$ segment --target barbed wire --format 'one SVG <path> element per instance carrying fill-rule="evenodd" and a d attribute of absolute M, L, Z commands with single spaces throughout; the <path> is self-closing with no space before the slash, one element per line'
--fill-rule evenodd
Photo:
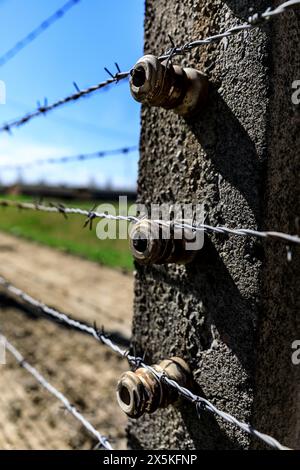
<path fill-rule="evenodd" d="M 0 275 L 0 286 L 14 299 L 15 297 L 27 304 L 39 310 L 49 317 L 49 316 L 61 323 L 67 325 L 73 329 L 75 329 L 92 336 L 97 340 L 109 347 L 119 355 L 125 358 L 128 356 L 127 351 L 111 340 L 104 332 L 102 334 L 97 328 L 72 318 L 65 314 L 58 311 L 35 299 L 25 292 L 8 282 L 5 278 Z"/>
<path fill-rule="evenodd" d="M 222 33 L 198 40 L 188 42 L 180 46 L 176 46 L 172 38 L 170 38 L 173 47 L 163 54 L 159 56 L 159 60 L 171 59 L 172 57 L 186 54 L 195 48 L 212 43 L 237 34 L 242 31 L 258 27 L 272 18 L 300 5 L 300 0 L 290 0 L 273 9 L 269 7 L 264 13 L 255 13 L 248 18 L 248 22 L 241 25 L 235 26 Z M 83 90 L 79 89 L 78 85 L 74 82 L 75 87 L 77 92 L 55 102 L 49 105 L 46 99 L 43 106 L 39 104 L 36 110 L 10 122 L 2 124 L 0 128 L 0 132 L 11 132 L 12 128 L 19 127 L 39 116 L 47 113 L 69 102 L 77 100 L 93 93 L 102 88 L 126 78 L 130 75 L 131 71 L 125 72 L 121 72 L 119 65 L 115 63 L 118 72 L 114 74 L 105 67 L 105 71 L 109 74 L 111 78 L 96 85 Z"/>
<path fill-rule="evenodd" d="M 241 32 L 258 27 L 275 17 L 283 13 L 300 5 L 300 0 L 289 0 L 273 9 L 270 7 L 266 9 L 264 13 L 255 13 L 251 15 L 246 23 L 232 27 L 222 33 L 205 38 L 188 42 L 180 46 L 176 46 L 171 37 L 172 47 L 158 58 L 163 60 L 180 55 L 185 55 L 193 49 L 205 45 L 211 44 L 232 36 Z"/>
<path fill-rule="evenodd" d="M 54 318 L 62 323 L 72 327 L 91 336 L 99 342 L 107 346 L 113 351 L 125 359 L 135 368 L 143 367 L 148 370 L 160 381 L 164 383 L 168 386 L 176 390 L 179 395 L 196 406 L 197 412 L 199 416 L 201 412 L 206 411 L 218 416 L 227 422 L 235 425 L 248 434 L 259 439 L 271 447 L 278 450 L 286 450 L 287 448 L 274 438 L 264 433 L 258 431 L 250 425 L 239 420 L 230 414 L 219 409 L 208 400 L 200 396 L 195 394 L 190 390 L 181 386 L 175 381 L 168 378 L 164 373 L 160 373 L 144 362 L 144 358 L 129 354 L 129 350 L 123 349 L 113 342 L 105 333 L 104 328 L 98 329 L 96 325 L 93 327 L 72 318 L 64 313 L 49 307 L 43 303 L 35 299 L 20 289 L 14 286 L 0 275 L 0 284 L 8 294 L 18 298 L 24 302 L 38 309 L 47 316 Z"/>
<path fill-rule="evenodd" d="M 70 9 L 82 0 L 70 0 L 50 16 L 46 19 L 37 27 L 33 30 L 27 35 L 19 41 L 10 49 L 4 54 L 0 58 L 0 68 L 4 65 L 29 44 L 35 40 L 39 36 L 52 25 L 63 17 Z"/>
<path fill-rule="evenodd" d="M 1 334 L 0 336 L 3 340 L 6 348 L 16 360 L 18 364 L 33 376 L 41 386 L 45 389 L 62 403 L 64 407 L 74 418 L 78 420 L 81 424 L 97 441 L 99 446 L 100 446 L 107 450 L 113 450 L 107 438 L 101 435 L 89 421 L 77 410 L 75 406 L 71 404 L 69 400 L 59 391 L 42 376 L 40 372 L 28 363 L 20 352 L 8 341 L 6 337 Z"/>
<path fill-rule="evenodd" d="M 79 154 L 74 156 L 54 157 L 44 158 L 38 159 L 31 161 L 13 165 L 9 164 L 5 165 L 0 165 L 0 170 L 19 170 L 29 168 L 40 165 L 49 164 L 61 164 L 79 161 L 83 161 L 103 158 L 107 156 L 117 155 L 122 154 L 128 154 L 138 150 L 138 146 L 130 146 L 116 149 L 108 150 L 93 152 L 94 153 Z"/>
<path fill-rule="evenodd" d="M 278 450 L 290 450 L 289 448 L 281 444 L 278 440 L 267 434 L 258 431 L 252 426 L 239 420 L 230 414 L 219 409 L 208 400 L 194 393 L 188 389 L 179 385 L 176 381 L 169 379 L 165 374 L 159 373 L 152 368 L 143 363 L 140 365 L 153 373 L 158 379 L 177 391 L 179 395 L 195 405 L 199 416 L 204 410 L 218 416 L 227 422 L 235 425 L 248 434 L 259 439 L 260 440 L 271 447 Z"/>
<path fill-rule="evenodd" d="M 253 229 L 245 228 L 232 229 L 232 228 L 221 226 L 212 226 L 207 224 L 197 223 L 196 221 L 191 224 L 182 222 L 182 223 L 171 221 L 154 220 L 150 221 L 155 224 L 182 229 L 189 229 L 195 232 L 204 232 L 228 235 L 266 239 L 272 239 L 282 241 L 291 244 L 300 244 L 300 237 L 297 235 L 292 235 L 277 231 L 258 231 Z M 15 208 L 22 210 L 30 210 L 51 213 L 60 213 L 66 217 L 70 214 L 75 214 L 84 216 L 87 218 L 84 226 L 90 225 L 91 227 L 94 220 L 98 218 L 103 219 L 107 219 L 119 221 L 121 220 L 133 223 L 137 223 L 146 218 L 139 218 L 134 216 L 116 215 L 110 214 L 105 212 L 101 213 L 94 210 L 95 209 L 89 210 L 78 208 L 67 207 L 61 204 L 50 203 L 49 206 L 37 203 L 36 204 L 32 203 L 21 202 L 4 199 L 5 200 L 0 200 L 0 207 Z"/>
<path fill-rule="evenodd" d="M 118 72 L 110 79 L 108 79 L 88 88 L 82 90 L 74 83 L 77 92 L 68 96 L 50 104 L 49 105 L 46 99 L 43 105 L 39 104 L 38 105 L 37 109 L 32 112 L 27 114 L 20 118 L 3 124 L 0 128 L 0 132 L 11 132 L 12 128 L 19 127 L 30 121 L 35 118 L 41 115 L 45 115 L 49 112 L 63 105 L 73 101 L 76 101 L 93 93 L 113 83 L 116 83 L 128 76 L 130 72 Z"/>
<path fill-rule="evenodd" d="M 244 228 L 236 229 L 232 229 L 227 227 L 221 226 L 213 226 L 205 224 L 198 224 L 195 222 L 192 224 L 186 223 L 166 222 L 159 220 L 152 221 L 160 225 L 168 226 L 172 225 L 177 228 L 184 229 L 189 229 L 195 232 L 209 232 L 226 235 L 244 236 L 251 237 L 266 239 L 271 238 L 290 243 L 296 244 L 300 244 L 300 237 L 296 235 L 292 235 L 281 232 L 275 231 L 259 231 L 252 229 Z"/>

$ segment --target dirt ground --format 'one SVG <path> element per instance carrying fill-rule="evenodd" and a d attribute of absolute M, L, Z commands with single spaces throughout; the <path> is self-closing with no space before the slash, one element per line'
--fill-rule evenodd
<path fill-rule="evenodd" d="M 66 329 L 43 318 L 35 318 L 0 296 L 0 330 L 15 347 L 45 376 L 47 380 L 61 391 L 96 428 L 99 432 L 110 438 L 112 446 L 117 449 L 126 449 L 125 429 L 127 420 L 118 407 L 115 394 L 116 383 L 121 373 L 129 368 L 127 363 L 92 338 Z M 129 339 L 133 297 L 133 282 L 132 277 L 75 257 L 5 235 L 0 234 L 0 275 L 38 299 L 75 317 L 88 322 L 96 321 L 98 325 L 105 325 L 107 330 L 119 333 Z M 0 365 L 0 449 L 88 449 L 93 447 L 94 441 L 73 417 L 66 412 L 58 401 L 41 388 L 25 370 L 21 369 L 7 351 L 7 365 Z"/>

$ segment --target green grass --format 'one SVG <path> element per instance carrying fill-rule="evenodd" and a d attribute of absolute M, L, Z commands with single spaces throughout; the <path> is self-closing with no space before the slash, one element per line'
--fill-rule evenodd
<path fill-rule="evenodd" d="M 112 240 L 108 239 L 104 240 L 98 240 L 96 233 L 96 227 L 98 220 L 94 221 L 92 232 L 87 228 L 82 228 L 85 221 L 84 216 L 74 215 L 70 215 L 66 221 L 62 214 L 51 214 L 39 212 L 28 211 L 11 208 L 4 208 L 0 207 L 0 230 L 4 231 L 13 235 L 37 242 L 59 250 L 71 253 L 113 268 L 118 268 L 130 271 L 133 269 L 133 263 L 127 240 Z M 64 205 L 90 209 L 93 205 L 93 203 L 78 201 L 67 201 Z M 11 199 L 21 201 L 31 201 L 31 199 L 26 197 L 14 197 L 0 196 L 3 199 Z"/>

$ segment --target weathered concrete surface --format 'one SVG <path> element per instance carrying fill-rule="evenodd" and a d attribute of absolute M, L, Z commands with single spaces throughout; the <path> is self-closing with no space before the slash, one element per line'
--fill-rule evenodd
<path fill-rule="evenodd" d="M 195 66 L 209 75 L 211 83 L 210 101 L 205 112 L 192 121 L 186 122 L 169 111 L 153 108 L 143 108 L 142 115 L 141 156 L 139 175 L 139 201 L 144 203 L 205 202 L 210 224 L 224 224 L 234 227 L 262 227 L 264 215 L 264 189 L 266 181 L 266 163 L 270 148 L 270 138 L 278 126 L 275 121 L 271 129 L 269 121 L 271 99 L 271 68 L 270 29 L 267 25 L 263 30 L 251 31 L 193 52 L 182 61 L 183 65 Z M 266 388 L 270 386 L 258 372 L 259 366 L 255 359 L 255 335 L 258 318 L 262 319 L 262 327 L 269 332 L 270 321 L 261 305 L 261 299 L 269 286 L 260 284 L 265 250 L 257 241 L 240 237 L 212 237 L 201 254 L 190 266 L 137 267 L 135 291 L 134 343 L 137 354 L 147 350 L 146 360 L 153 363 L 174 354 L 184 357 L 192 368 L 199 392 L 219 407 L 246 421 L 253 419 L 254 381 L 257 372 L 258 386 Z M 246 19 L 250 5 L 261 11 L 268 5 L 262 1 L 246 1 L 146 0 L 145 53 L 160 53 L 169 46 L 168 32 L 177 43 L 215 33 Z M 135 448 L 221 449 L 249 448 L 252 442 L 243 432 L 206 413 L 199 422 L 192 406 L 183 402 L 179 407 L 172 407 L 130 422 L 128 430 L 130 445 Z M 256 420 L 263 430 L 278 434 L 273 421 L 271 430 L 259 417 L 265 404 L 261 398 L 257 400 Z M 276 215 L 271 216 L 272 206 L 270 201 L 267 225 L 278 227 Z M 260 346 L 260 353 L 267 366 L 271 361 Z M 290 220 L 291 210 L 282 220 Z M 287 445 L 290 440 L 280 435 Z M 278 254 L 278 244 L 272 247 Z M 285 204 L 290 205 L 289 195 Z M 272 385 L 276 378 L 273 373 Z"/>

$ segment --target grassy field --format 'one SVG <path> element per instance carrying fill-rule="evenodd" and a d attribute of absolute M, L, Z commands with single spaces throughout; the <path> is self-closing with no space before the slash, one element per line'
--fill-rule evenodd
<path fill-rule="evenodd" d="M 128 244 L 128 240 L 98 240 L 96 232 L 97 219 L 94 223 L 91 231 L 87 228 L 83 228 L 85 220 L 84 216 L 72 215 L 68 216 L 68 220 L 64 219 L 63 215 L 59 214 L 51 214 L 29 211 L 20 211 L 19 209 L 9 208 L 0 208 L 0 230 L 7 232 L 13 235 L 18 236 L 41 243 L 60 250 L 84 257 L 91 260 L 113 268 L 119 268 L 130 271 L 133 269 L 133 263 Z M 66 206 L 80 207 L 86 209 L 91 209 L 93 202 L 71 201 L 58 201 L 65 203 Z M 9 197 L 10 199 L 21 201 L 31 201 L 31 199 L 26 197 Z M 8 199 L 8 197 L 0 195 L 0 199 Z"/>

